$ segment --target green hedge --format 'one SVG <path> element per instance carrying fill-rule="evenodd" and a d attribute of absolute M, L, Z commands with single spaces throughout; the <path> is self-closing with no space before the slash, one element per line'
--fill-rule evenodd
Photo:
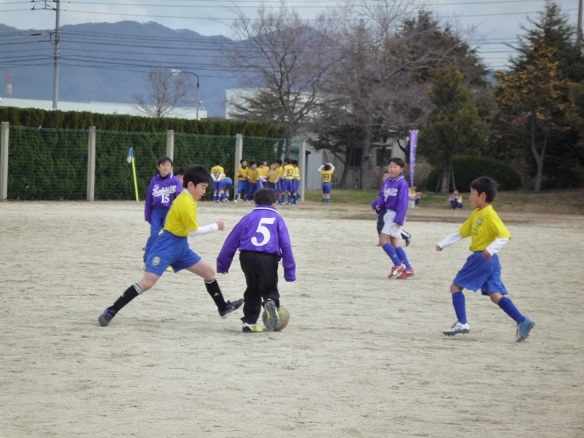
<path fill-rule="evenodd" d="M 96 170 L 95 199 L 108 200 L 131 200 L 135 198 L 132 169 L 126 160 L 128 149 L 133 148 L 135 158 L 139 197 L 143 200 L 149 181 L 155 173 L 158 158 L 166 154 L 167 129 L 174 130 L 174 156 L 175 168 L 198 164 L 212 168 L 216 159 L 220 160 L 228 175 L 234 175 L 235 134 L 243 134 L 243 154 L 248 161 L 262 159 L 273 160 L 282 141 L 282 130 L 272 124 L 223 120 L 192 121 L 179 119 L 154 119 L 138 117 L 105 115 L 81 112 L 49 111 L 0 107 L 0 121 L 9 121 L 8 198 L 24 200 L 83 200 L 87 198 L 88 127 L 96 126 Z"/>
<path fill-rule="evenodd" d="M 495 159 L 483 157 L 458 156 L 453 159 L 453 171 L 457 189 L 467 191 L 472 181 L 481 176 L 489 176 L 496 180 L 499 185 L 500 190 L 514 190 L 521 187 L 521 181 L 519 175 L 507 164 Z M 438 183 L 442 173 L 442 169 L 434 168 L 429 174 L 425 183 L 425 187 L 429 190 L 439 190 Z M 453 189 L 450 186 L 449 190 Z"/>

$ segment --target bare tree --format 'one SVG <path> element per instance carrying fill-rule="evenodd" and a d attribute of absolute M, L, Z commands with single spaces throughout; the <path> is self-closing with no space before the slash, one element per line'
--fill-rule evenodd
<path fill-rule="evenodd" d="M 154 68 L 149 70 L 148 75 L 148 82 L 150 86 L 150 94 L 146 98 L 138 94 L 134 94 L 133 97 L 135 103 L 134 107 L 146 116 L 154 118 L 162 118 L 171 115 L 174 109 L 181 103 L 188 93 L 190 88 L 190 83 L 187 75 L 179 71 L 167 68 Z"/>
<path fill-rule="evenodd" d="M 376 183 L 377 175 L 372 169 L 371 149 L 373 144 L 384 144 L 389 137 L 406 138 L 410 129 L 414 129 L 422 123 L 431 107 L 427 92 L 432 82 L 432 70 L 438 66 L 447 65 L 453 59 L 463 58 L 462 64 L 469 73 L 468 79 L 479 83 L 480 76 L 487 71 L 478 64 L 476 57 L 458 34 L 435 20 L 430 12 L 419 10 L 409 1 L 377 0 L 364 0 L 359 3 L 350 2 L 341 12 L 345 15 L 336 21 L 340 23 L 336 39 L 343 54 L 341 64 L 335 66 L 322 107 L 323 117 L 315 126 L 320 139 L 316 146 L 331 148 L 341 155 L 362 158 L 352 163 L 360 166 L 360 185 L 365 190 Z M 407 155 L 407 145 L 400 146 Z"/>
<path fill-rule="evenodd" d="M 223 56 L 224 61 L 232 68 L 243 75 L 242 87 L 255 89 L 250 93 L 243 93 L 228 103 L 236 109 L 230 116 L 238 118 L 252 119 L 275 122 L 284 126 L 287 138 L 306 132 L 305 126 L 314 117 L 319 97 L 318 93 L 328 76 L 329 69 L 339 60 L 339 53 L 331 49 L 335 43 L 328 36 L 326 21 L 322 16 L 309 25 L 308 21 L 301 19 L 296 11 L 289 9 L 283 0 L 278 8 L 266 8 L 263 4 L 257 11 L 257 18 L 248 18 L 239 10 L 239 15 L 232 27 L 239 44 L 232 45 Z"/>

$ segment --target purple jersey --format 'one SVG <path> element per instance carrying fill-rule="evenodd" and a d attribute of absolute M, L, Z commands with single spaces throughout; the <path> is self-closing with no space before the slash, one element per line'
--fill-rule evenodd
<path fill-rule="evenodd" d="M 409 186 L 403 175 L 401 175 L 394 179 L 387 178 L 381 188 L 377 200 L 373 201 L 372 206 L 374 210 L 378 206 L 383 210 L 388 210 L 395 211 L 396 215 L 393 222 L 402 225 L 405 220 L 408 207 L 409 193 Z"/>
<path fill-rule="evenodd" d="M 169 209 L 174 200 L 182 191 L 182 185 L 178 179 L 178 178 L 170 174 L 165 178 L 163 178 L 158 174 L 151 179 L 146 195 L 145 204 L 145 221 L 150 222 L 151 220 L 153 208 L 162 208 Z"/>
<path fill-rule="evenodd" d="M 222 273 L 228 272 L 236 250 L 259 252 L 275 255 L 282 259 L 282 263 L 284 270 L 284 277 L 286 281 L 295 281 L 296 277 L 295 272 L 296 267 L 294 257 L 292 252 L 290 239 L 287 227 L 283 219 L 274 208 L 266 206 L 259 206 L 241 219 L 228 236 L 217 258 L 217 272 Z"/>

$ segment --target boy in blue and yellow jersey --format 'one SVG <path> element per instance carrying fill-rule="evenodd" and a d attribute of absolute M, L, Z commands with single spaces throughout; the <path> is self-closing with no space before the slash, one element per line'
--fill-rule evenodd
<path fill-rule="evenodd" d="M 220 187 L 220 201 L 223 202 L 229 202 L 230 196 L 230 189 L 232 185 L 232 182 L 231 178 L 226 177 L 221 180 Z"/>
<path fill-rule="evenodd" d="M 259 160 L 258 162 L 258 166 L 257 170 L 259 175 L 260 187 L 264 187 L 268 180 L 270 169 L 267 164 L 267 160 Z"/>
<path fill-rule="evenodd" d="M 292 160 L 292 164 L 294 168 L 294 176 L 292 201 L 292 205 L 296 205 L 296 201 L 299 199 L 300 195 L 301 176 L 299 167 L 298 166 L 298 161 L 296 160 Z"/>
<path fill-rule="evenodd" d="M 240 167 L 237 169 L 235 178 L 237 182 L 236 190 L 234 196 L 234 203 L 237 203 L 240 196 L 241 195 L 242 200 L 245 200 L 245 196 L 247 192 L 247 161 L 243 158 L 240 162 Z"/>
<path fill-rule="evenodd" d="M 294 191 L 294 167 L 289 159 L 285 159 L 284 162 L 282 178 L 283 180 L 282 194 L 281 195 L 280 204 L 284 204 L 286 193 L 288 196 L 288 205 L 292 204 L 293 195 Z"/>
<path fill-rule="evenodd" d="M 235 253 L 239 249 L 240 253 L 239 258 L 241 267 L 245 276 L 247 288 L 244 293 L 243 322 L 242 332 L 255 333 L 264 331 L 256 324 L 261 312 L 263 299 L 264 308 L 268 316 L 266 324 L 269 328 L 274 329 L 279 325 L 279 318 L 280 297 L 278 289 L 278 265 L 281 258 L 284 271 L 284 277 L 287 282 L 292 282 L 296 280 L 296 267 L 289 235 L 284 219 L 278 214 L 275 207 L 277 200 L 275 190 L 268 188 L 261 188 L 255 194 L 254 199 L 256 207 L 237 224 L 227 238 L 217 258 L 217 273 L 228 273 Z"/>
<path fill-rule="evenodd" d="M 467 237 L 471 237 L 470 249 L 472 253 L 468 258 L 465 264 L 457 274 L 450 288 L 454 308 L 457 320 L 451 328 L 443 331 L 443 335 L 452 336 L 461 333 L 465 334 L 470 332 L 470 327 L 467 320 L 464 291 L 465 288 L 476 292 L 479 289 L 517 323 L 516 341 L 521 342 L 527 338 L 535 323 L 532 319 L 521 314 L 507 295 L 507 290 L 501 279 L 501 266 L 498 255 L 499 251 L 505 247 L 511 237 L 510 233 L 491 205 L 497 193 L 497 183 L 489 177 L 481 177 L 474 180 L 470 186 L 469 201 L 474 210 L 458 231 L 444 238 L 436 247 L 437 252 Z"/>
<path fill-rule="evenodd" d="M 249 203 L 253 198 L 254 193 L 261 187 L 260 176 L 256 162 L 252 161 L 248 169 L 247 176 L 247 194 L 246 203 Z"/>
<path fill-rule="evenodd" d="M 322 204 L 330 204 L 330 197 L 332 177 L 335 169 L 332 163 L 328 162 L 325 164 L 320 166 L 318 170 L 321 176 L 322 182 L 322 194 L 323 192 L 322 200 Z"/>
<path fill-rule="evenodd" d="M 280 201 L 280 198 L 284 192 L 283 188 L 284 184 L 283 179 L 283 171 L 282 160 L 278 159 L 274 161 L 275 185 L 275 190 L 278 200 L 278 205 L 282 205 L 284 201 Z"/>
<path fill-rule="evenodd" d="M 221 184 L 222 179 L 225 177 L 224 168 L 220 165 L 220 161 L 216 159 L 215 164 L 211 169 L 211 173 L 213 194 L 213 198 L 214 202 L 218 203 L 220 202 Z"/>
<path fill-rule="evenodd" d="M 150 249 L 164 225 L 164 221 L 172 203 L 182 190 L 182 184 L 178 178 L 172 174 L 173 164 L 172 159 L 167 156 L 159 158 L 157 166 L 158 172 L 150 181 L 146 194 L 144 212 L 145 219 L 150 225 L 150 234 L 144 248 L 144 263 L 146 260 L 146 254 Z"/>
<path fill-rule="evenodd" d="M 185 269 L 203 278 L 206 288 L 216 305 L 220 316 L 225 318 L 244 303 L 242 299 L 233 302 L 225 301 L 216 279 L 213 267 L 206 262 L 189 247 L 188 236 L 202 235 L 225 229 L 223 221 L 202 227 L 198 227 L 197 216 L 197 202 L 205 193 L 209 183 L 210 177 L 209 171 L 203 166 L 193 166 L 186 169 L 183 177 L 184 189 L 172 204 L 166 219 L 163 231 L 157 238 L 147 255 L 145 272 L 141 280 L 131 286 L 109 307 L 99 316 L 98 321 L 101 326 L 107 326 L 119 311 L 137 296 L 152 288 L 163 274 L 168 266 L 172 266 L 175 272 Z"/>
<path fill-rule="evenodd" d="M 401 233 L 405 224 L 408 207 L 408 184 L 403 174 L 405 170 L 405 163 L 403 159 L 399 158 L 391 158 L 388 165 L 387 170 L 389 175 L 384 182 L 380 190 L 378 198 L 372 204 L 372 208 L 377 212 L 385 210 L 384 219 L 384 224 L 379 239 L 379 244 L 394 264 L 388 276 L 390 278 L 406 279 L 414 275 L 414 270 L 410 264 L 404 249 L 400 245 Z"/>
<path fill-rule="evenodd" d="M 274 190 L 275 192 L 276 188 L 276 183 L 278 179 L 276 168 L 276 163 L 271 163 L 268 170 L 267 177 L 267 181 L 265 182 L 264 187 L 270 188 Z"/>

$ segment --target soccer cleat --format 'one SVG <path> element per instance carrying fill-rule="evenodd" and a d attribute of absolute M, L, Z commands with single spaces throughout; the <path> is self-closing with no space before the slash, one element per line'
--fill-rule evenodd
<path fill-rule="evenodd" d="M 451 328 L 444 331 L 443 332 L 444 335 L 449 336 L 453 336 L 461 333 L 462 334 L 468 334 L 470 331 L 470 327 L 468 323 L 463 324 L 459 322 L 454 323 Z"/>
<path fill-rule="evenodd" d="M 280 316 L 278 310 L 274 301 L 269 299 L 264 302 L 264 308 L 267 315 L 266 325 L 269 329 L 274 330 L 279 326 L 280 320 Z"/>
<path fill-rule="evenodd" d="M 242 328 L 242 332 L 247 333 L 261 333 L 265 331 L 259 326 L 255 324 L 251 324 L 247 323 L 244 322 Z"/>
<path fill-rule="evenodd" d="M 402 274 L 406 269 L 406 266 L 402 263 L 401 265 L 392 267 L 389 276 L 388 274 L 388 278 L 395 278 Z"/>
<path fill-rule="evenodd" d="M 103 327 L 107 326 L 117 313 L 117 311 L 108 308 L 99 316 L 98 320 L 99 324 Z"/>
<path fill-rule="evenodd" d="M 529 336 L 530 332 L 535 325 L 535 322 L 530 318 L 525 316 L 525 320 L 521 323 L 517 324 L 516 339 L 517 342 L 521 342 L 523 341 Z"/>
<path fill-rule="evenodd" d="M 226 306 L 224 310 L 218 310 L 219 314 L 222 318 L 226 318 L 234 311 L 238 309 L 242 305 L 244 301 L 243 299 L 240 299 L 233 302 L 229 301 L 227 301 Z"/>
<path fill-rule="evenodd" d="M 402 230 L 401 236 L 405 242 L 406 247 L 409 246 L 412 237 L 411 234 Z"/>
<path fill-rule="evenodd" d="M 406 269 L 396 278 L 399 279 L 406 279 L 411 277 L 414 276 L 415 273 L 413 268 L 411 269 Z"/>

